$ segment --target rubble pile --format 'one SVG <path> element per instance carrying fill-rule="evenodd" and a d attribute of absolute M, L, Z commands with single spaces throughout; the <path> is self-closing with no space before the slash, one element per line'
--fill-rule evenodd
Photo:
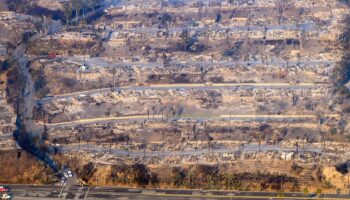
<path fill-rule="evenodd" d="M 25 15 L 8 11 L 3 11 L 1 12 L 0 13 L 0 35 L 1 35 L 0 39 L 0 43 L 5 44 L 9 43 L 15 46 L 21 42 L 23 38 L 27 34 L 29 35 L 37 31 L 37 26 L 39 22 L 38 18 L 30 16 L 31 15 Z"/>
<path fill-rule="evenodd" d="M 0 91 L 0 111 L 1 115 L 0 120 L 0 135 L 8 134 L 12 134 L 12 133 L 15 129 L 16 115 L 14 112 L 13 108 L 8 104 L 7 105 L 6 97 L 6 93 L 2 91 Z"/>
<path fill-rule="evenodd" d="M 145 3 L 141 0 L 123 1 L 105 9 L 102 16 L 89 25 L 69 26 L 34 42 L 27 53 L 34 58 L 30 66 L 32 71 L 42 71 L 41 81 L 46 85 L 44 98 L 38 95 L 35 117 L 35 123 L 45 126 L 47 142 L 56 145 L 62 154 L 74 153 L 78 157 L 84 155 L 84 161 L 110 165 L 120 162 L 131 163 L 140 162 L 154 167 L 169 166 L 224 163 L 228 165 L 246 167 L 247 163 L 264 160 L 281 163 L 298 163 L 304 167 L 315 163 L 325 165 L 344 160 L 346 149 L 340 142 L 348 140 L 345 129 L 343 114 L 333 107 L 334 90 L 332 81 L 334 70 L 342 58 L 342 50 L 338 47 L 344 27 L 344 17 L 349 14 L 348 8 L 340 1 L 291 0 L 285 1 L 265 0 L 169 1 L 153 1 Z M 262 171 L 288 173 L 283 167 L 264 167 Z"/>
<path fill-rule="evenodd" d="M 327 88 L 294 89 L 260 88 L 245 89 L 237 87 L 235 88 L 213 89 L 209 90 L 201 88 L 197 89 L 168 89 L 164 90 L 150 89 L 145 90 L 139 89 L 135 90 L 131 88 L 119 89 L 115 92 L 107 91 L 90 94 L 69 95 L 64 97 L 42 100 L 42 104 L 45 111 L 52 123 L 67 122 L 79 119 L 126 116 L 151 115 L 163 115 L 164 118 L 175 117 L 187 118 L 185 116 L 205 116 L 257 114 L 292 114 L 299 112 L 305 114 L 314 115 L 315 109 L 326 114 L 332 114 L 321 104 L 328 104 L 324 94 L 329 92 Z M 173 115 L 172 111 L 176 112 Z"/>

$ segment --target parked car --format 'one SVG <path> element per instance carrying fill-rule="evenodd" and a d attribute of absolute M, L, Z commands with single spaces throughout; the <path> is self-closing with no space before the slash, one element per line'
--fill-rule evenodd
<path fill-rule="evenodd" d="M 69 169 L 68 172 L 68 177 L 73 177 L 72 173 Z"/>
<path fill-rule="evenodd" d="M 8 192 L 10 190 L 4 186 L 0 186 L 0 192 Z"/>

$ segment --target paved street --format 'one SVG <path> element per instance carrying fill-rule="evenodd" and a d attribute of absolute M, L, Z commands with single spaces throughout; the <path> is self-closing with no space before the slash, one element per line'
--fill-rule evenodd
<path fill-rule="evenodd" d="M 312 120 L 317 120 L 317 115 L 309 115 L 303 114 L 305 115 L 222 115 L 218 116 L 214 115 L 208 116 L 186 116 L 184 115 L 171 117 L 167 119 L 165 116 L 159 115 L 135 115 L 131 116 L 109 117 L 93 118 L 76 120 L 64 122 L 55 123 L 51 123 L 45 124 L 51 128 L 56 127 L 77 126 L 75 125 L 85 124 L 106 123 L 120 121 L 136 121 L 140 122 L 148 120 L 156 121 L 162 120 L 162 121 L 166 120 L 170 121 L 179 120 L 189 120 L 202 121 L 217 120 L 240 121 L 269 121 L 290 122 L 294 122 L 302 121 L 309 122 Z M 333 118 L 338 119 L 340 115 L 336 114 L 328 114 L 323 117 L 329 118 Z M 43 124 L 43 122 L 37 122 L 37 124 Z"/>
<path fill-rule="evenodd" d="M 185 61 L 187 62 L 174 60 L 169 63 L 169 65 L 173 65 L 178 67 L 193 66 L 204 67 L 209 66 L 207 67 L 213 66 L 220 67 L 237 68 L 237 66 L 242 66 L 252 68 L 258 66 L 264 65 L 269 66 L 276 66 L 286 68 L 293 66 L 300 66 L 305 67 L 311 69 L 317 69 L 321 65 L 325 67 L 332 68 L 336 63 L 336 61 L 322 60 L 311 60 L 289 61 L 278 60 L 264 61 L 260 60 L 242 61 Z M 85 65 L 93 67 L 127 67 L 125 66 L 133 67 L 150 68 L 159 67 L 163 67 L 164 64 L 159 62 L 147 62 L 149 63 L 141 62 L 130 62 L 114 63 L 107 61 L 101 57 L 97 57 L 89 58 L 85 59 L 80 57 L 67 57 L 65 62 L 81 65 L 85 64 Z"/>
<path fill-rule="evenodd" d="M 247 90 L 260 89 L 264 90 L 277 89 L 300 90 L 309 90 L 321 88 L 325 88 L 329 87 L 325 84 L 305 83 L 301 83 L 293 85 L 286 83 L 234 83 L 208 84 L 198 83 L 190 84 L 186 84 L 156 84 L 145 86 L 129 86 L 117 87 L 112 90 L 116 91 L 114 92 L 135 90 L 139 91 L 150 90 L 221 90 L 225 89 L 230 90 L 243 90 L 241 89 Z M 49 96 L 39 100 L 40 103 L 45 103 L 57 99 L 69 98 L 76 97 L 80 95 L 90 95 L 98 93 L 111 92 L 111 88 L 102 88 L 96 89 L 62 94 L 51 96 Z"/>
<path fill-rule="evenodd" d="M 246 144 L 242 146 L 234 148 L 207 149 L 190 150 L 170 151 L 153 151 L 149 152 L 137 151 L 129 151 L 121 149 L 113 149 L 105 147 L 98 146 L 93 144 L 72 144 L 70 145 L 62 146 L 61 151 L 68 151 L 81 150 L 99 153 L 108 153 L 113 154 L 119 156 L 142 157 L 154 157 L 177 156 L 196 156 L 210 153 L 214 154 L 235 153 L 239 152 L 243 153 L 256 152 L 260 151 L 263 152 L 271 151 L 288 152 L 296 151 L 296 147 L 285 147 L 277 145 L 272 145 L 260 144 L 260 148 L 258 144 Z M 321 153 L 322 149 L 312 145 L 305 145 L 304 148 L 300 148 L 300 152 L 308 152 Z"/>
<path fill-rule="evenodd" d="M 106 187 L 91 187 L 91 188 L 79 186 L 71 186 L 64 196 L 65 197 L 58 198 L 61 190 L 61 186 L 45 186 L 23 185 L 10 185 L 11 193 L 15 200 L 29 200 L 33 199 L 40 200 L 67 199 L 105 200 L 114 199 L 153 199 L 151 200 L 160 199 L 210 199 L 283 199 L 345 199 L 350 197 L 349 195 L 335 194 L 321 194 L 319 198 L 317 198 L 315 194 L 293 193 L 283 193 L 283 197 L 278 198 L 278 194 L 275 192 L 251 192 L 229 191 L 217 191 L 195 190 L 177 190 L 155 189 L 142 189 L 128 188 Z"/>

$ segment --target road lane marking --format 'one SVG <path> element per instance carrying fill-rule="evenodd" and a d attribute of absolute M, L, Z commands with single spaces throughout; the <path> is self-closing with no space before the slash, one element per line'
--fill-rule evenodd
<path fill-rule="evenodd" d="M 80 196 L 83 189 L 82 187 L 79 187 L 77 193 L 75 195 L 74 199 L 80 199 Z"/>
<path fill-rule="evenodd" d="M 88 186 L 88 189 L 84 197 L 84 200 L 86 200 L 88 193 L 90 189 Z"/>

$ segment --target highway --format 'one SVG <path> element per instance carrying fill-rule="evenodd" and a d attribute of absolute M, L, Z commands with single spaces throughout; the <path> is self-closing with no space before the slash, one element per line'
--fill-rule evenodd
<path fill-rule="evenodd" d="M 44 185 L 45 186 L 29 185 L 10 185 L 10 193 L 14 196 L 13 200 L 31 200 L 76 199 L 94 200 L 127 199 L 162 200 L 167 199 L 171 200 L 194 199 L 247 199 L 245 200 L 253 199 L 257 200 L 278 199 L 345 199 L 350 197 L 349 195 L 339 194 L 321 194 L 319 198 L 315 194 L 293 193 L 283 193 L 283 197 L 278 198 L 278 193 L 274 192 L 260 192 L 238 191 L 221 191 L 199 190 L 191 190 L 157 189 L 128 188 L 112 187 L 93 187 L 71 186 L 64 198 L 58 198 L 61 188 L 60 186 Z"/>

